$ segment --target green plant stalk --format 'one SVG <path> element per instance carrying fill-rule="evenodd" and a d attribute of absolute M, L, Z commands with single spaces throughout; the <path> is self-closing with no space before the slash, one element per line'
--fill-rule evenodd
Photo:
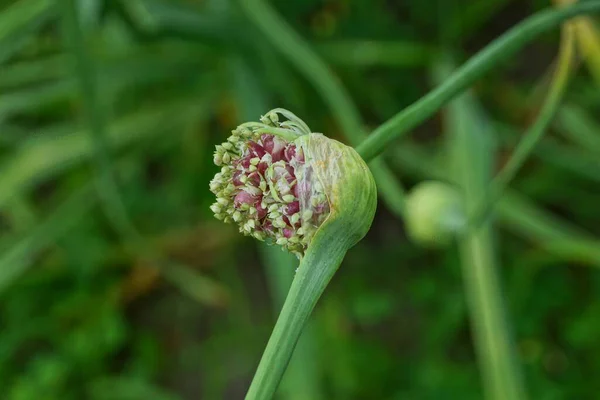
<path fill-rule="evenodd" d="M 327 228 L 317 231 L 304 257 L 300 263 L 280 314 L 262 357 L 249 390 L 246 396 L 246 400 L 264 400 L 272 398 L 292 355 L 294 349 L 304 327 L 318 300 L 341 263 L 348 249 L 354 244 L 352 239 L 347 236 L 347 224 L 339 219 L 330 222 L 326 220 Z"/>
<path fill-rule="evenodd" d="M 434 89 L 411 105 L 400 112 L 374 130 L 369 137 L 356 148 L 360 155 L 366 160 L 371 160 L 381 153 L 394 141 L 410 131 L 422 122 L 433 115 L 442 106 L 469 87 L 484 74 L 520 49 L 538 35 L 562 23 L 573 16 L 588 13 L 600 12 L 600 1 L 591 1 L 556 10 L 549 9 L 538 13 L 521 22 L 473 56 L 468 61 Z"/>
<path fill-rule="evenodd" d="M 583 108 L 572 105 L 564 105 L 558 113 L 557 122 L 557 127 L 558 131 L 562 136 L 571 141 L 583 149 L 592 154 L 600 153 L 600 135 L 598 135 L 598 126 L 592 116 L 587 113 Z"/>
<path fill-rule="evenodd" d="M 261 30 L 276 49 L 291 62 L 294 67 L 314 86 L 329 107 L 348 140 L 353 146 L 357 146 L 367 137 L 363 127 L 364 126 L 359 113 L 345 89 L 328 67 L 302 38 L 272 9 L 262 0 L 243 0 L 238 2 L 250 20 Z M 386 206 L 398 217 L 402 217 L 404 202 L 404 191 L 391 170 L 386 166 L 382 160 L 373 160 L 368 164 L 376 181 L 378 189 Z"/>
<path fill-rule="evenodd" d="M 512 344 L 509 325 L 506 318 L 497 269 L 492 236 L 492 224 L 487 221 L 479 226 L 465 230 L 459 237 L 459 245 L 463 279 L 473 334 L 475 349 L 481 373 L 485 397 L 494 400 L 519 400 L 525 398 L 525 393 L 517 366 L 514 347 Z M 464 94 L 449 105 L 447 112 L 447 120 L 455 178 L 462 189 L 466 212 L 470 214 L 485 195 L 492 164 L 491 142 L 488 138 L 489 128 L 477 112 L 477 106 L 468 94 Z M 440 69 L 439 80 L 447 79 L 452 64 L 444 63 Z"/>
<path fill-rule="evenodd" d="M 465 288 L 467 295 L 477 354 L 482 373 L 486 398 L 497 400 L 511 399 L 516 400 L 525 398 L 525 393 L 517 367 L 514 347 L 510 335 L 510 330 L 507 322 L 495 263 L 491 230 L 485 226 L 471 231 L 461 239 L 460 247 Z"/>
<path fill-rule="evenodd" d="M 281 383 L 279 391 L 279 398 L 290 400 L 317 400 L 321 398 L 319 383 L 319 372 L 318 357 L 315 357 L 314 340 L 314 326 L 309 323 L 304 330 Z M 297 259 L 292 255 L 282 251 L 278 247 L 261 244 L 259 248 L 262 259 L 267 271 L 267 276 L 270 290 L 275 300 L 275 307 L 278 312 L 284 303 L 297 267 Z"/>
<path fill-rule="evenodd" d="M 54 17 L 54 6 L 52 0 L 23 0 L 14 3 L 4 8 L 0 14 L 0 63 L 4 62 L 25 45 L 30 36 L 36 32 L 42 26 Z"/>
<path fill-rule="evenodd" d="M 367 165 L 352 148 L 318 133 L 308 133 L 299 137 L 295 142 L 304 152 L 306 159 L 312 169 L 313 182 L 318 179 L 324 190 L 329 206 L 329 213 L 311 237 L 303 256 L 278 319 L 247 395 L 247 399 L 271 399 L 286 368 L 299 337 L 315 305 L 349 249 L 366 235 L 374 218 L 377 202 L 377 193 L 374 179 Z"/>
<path fill-rule="evenodd" d="M 4 290 L 33 265 L 35 254 L 50 245 L 61 237 L 67 231 L 79 221 L 94 204 L 93 187 L 89 184 L 74 193 L 44 220 L 32 228 L 19 240 L 10 246 L 8 251 L 0 254 L 0 294 Z"/>
<path fill-rule="evenodd" d="M 487 197 L 480 201 L 469 221 L 471 225 L 476 225 L 492 211 L 495 204 L 502 195 L 539 142 L 550 125 L 559 107 L 568 82 L 574 59 L 574 38 L 573 25 L 567 23 L 563 27 L 563 32 L 558 63 L 548 93 L 538 117 L 532 126 L 525 133 L 504 167 L 491 182 Z"/>

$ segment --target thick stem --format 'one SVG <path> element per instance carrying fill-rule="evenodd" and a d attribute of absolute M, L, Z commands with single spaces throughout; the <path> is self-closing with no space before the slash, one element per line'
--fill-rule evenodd
<path fill-rule="evenodd" d="M 466 235 L 461 241 L 461 256 L 463 267 L 465 289 L 469 306 L 476 350 L 483 376 L 486 398 L 495 400 L 512 399 L 516 400 L 526 398 L 514 353 L 514 349 L 499 284 L 500 280 L 496 268 L 492 243 L 491 230 L 487 227 L 482 227 Z"/>
<path fill-rule="evenodd" d="M 246 396 L 246 400 L 256 400 L 271 399 L 276 390 L 283 375 L 302 331 L 313 309 L 324 290 L 341 263 L 350 245 L 344 224 L 334 221 L 327 221 L 316 234 L 304 257 L 300 263 L 279 317 L 264 352 L 253 380 Z"/>
<path fill-rule="evenodd" d="M 317 400 L 321 399 L 320 377 L 321 373 L 318 357 L 316 357 L 314 321 L 309 321 L 302 334 L 297 344 L 279 388 L 278 398 L 282 400 Z M 275 308 L 279 312 L 284 303 L 294 277 L 299 262 L 292 254 L 282 251 L 277 247 L 261 244 L 260 248 L 263 262 L 267 270 L 267 276 L 270 290 L 274 298 Z"/>

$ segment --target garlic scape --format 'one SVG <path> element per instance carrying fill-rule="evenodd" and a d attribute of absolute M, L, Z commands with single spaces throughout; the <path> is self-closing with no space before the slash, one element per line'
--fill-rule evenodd
<path fill-rule="evenodd" d="M 227 141 L 216 148 L 214 162 L 222 169 L 210 183 L 210 189 L 218 198 L 211 208 L 217 218 L 228 223 L 235 223 L 243 234 L 281 246 L 299 257 L 300 263 L 280 314 L 245 399 L 270 399 L 274 394 L 286 368 L 297 341 L 315 305 L 349 249 L 366 235 L 373 220 L 377 201 L 375 182 L 367 165 L 354 149 L 318 133 L 313 133 L 305 123 L 291 112 L 280 108 L 269 111 L 257 122 L 247 122 L 237 127 Z"/>

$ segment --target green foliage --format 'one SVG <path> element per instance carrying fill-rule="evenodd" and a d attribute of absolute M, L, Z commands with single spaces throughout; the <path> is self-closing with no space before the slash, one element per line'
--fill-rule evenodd
<path fill-rule="evenodd" d="M 10 400 L 59 399 L 208 399 L 243 398 L 272 327 L 290 276 L 275 277 L 272 263 L 289 270 L 290 261 L 256 250 L 256 244 L 211 218 L 208 182 L 215 172 L 211 152 L 238 122 L 280 105 L 294 111 L 316 130 L 357 146 L 366 135 L 441 83 L 429 74 L 450 53 L 458 66 L 509 28 L 550 2 L 538 1 L 336 1 L 268 1 L 300 37 L 286 41 L 258 23 L 252 3 L 217 0 L 78 0 L 71 28 L 60 25 L 64 1 L 0 0 L 0 398 Z M 559 44 L 557 31 L 543 34 L 507 60 L 489 65 L 457 112 L 476 116 L 486 131 L 470 130 L 471 145 L 484 138 L 496 158 L 453 155 L 446 144 L 455 133 L 448 113 L 431 110 L 432 119 L 389 145 L 374 171 L 383 198 L 370 233 L 348 255 L 316 309 L 306 342 L 301 342 L 280 398 L 387 399 L 478 399 L 483 395 L 470 327 L 459 253 L 454 246 L 436 251 L 415 246 L 403 231 L 401 182 L 409 189 L 426 178 L 457 182 L 454 166 L 458 156 L 464 170 L 497 174 L 541 109 Z M 491 247 L 513 330 L 517 354 L 531 399 L 594 399 L 600 389 L 596 377 L 600 371 L 600 256 L 599 167 L 600 96 L 592 78 L 578 69 L 551 125 L 498 200 L 493 233 L 484 245 Z M 109 202 L 123 209 L 133 236 L 124 235 L 106 207 Z M 82 36 L 71 42 L 63 30 Z"/>

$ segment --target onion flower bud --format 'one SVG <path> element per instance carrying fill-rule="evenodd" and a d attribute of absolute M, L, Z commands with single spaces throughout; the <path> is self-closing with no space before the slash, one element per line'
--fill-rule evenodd
<path fill-rule="evenodd" d="M 227 141 L 216 147 L 214 163 L 222 168 L 210 183 L 210 189 L 216 196 L 216 201 L 211 207 L 217 219 L 237 224 L 241 233 L 262 240 L 280 245 L 298 256 L 300 261 L 282 309 L 245 399 L 265 399 L 272 398 L 291 356 L 297 341 L 315 305 L 340 265 L 347 251 L 365 236 L 373 220 L 377 201 L 377 193 L 373 177 L 366 164 L 354 149 L 321 134 L 312 132 L 304 122 L 292 113 L 283 109 L 274 109 L 261 118 L 259 122 L 247 122 L 237 127 Z"/>
<path fill-rule="evenodd" d="M 376 205 L 376 191 L 374 181 L 368 167 L 353 149 L 319 133 L 313 133 L 305 123 L 291 112 L 283 109 L 274 109 L 261 118 L 261 122 L 247 122 L 237 127 L 227 141 L 215 147 L 214 163 L 222 168 L 210 183 L 210 189 L 216 196 L 216 202 L 210 207 L 216 218 L 228 223 L 236 223 L 243 234 L 280 245 L 300 257 L 304 255 L 315 234 L 328 218 L 337 219 L 340 215 L 355 219 L 349 232 L 355 236 L 353 244 L 365 235 L 372 221 Z"/>

